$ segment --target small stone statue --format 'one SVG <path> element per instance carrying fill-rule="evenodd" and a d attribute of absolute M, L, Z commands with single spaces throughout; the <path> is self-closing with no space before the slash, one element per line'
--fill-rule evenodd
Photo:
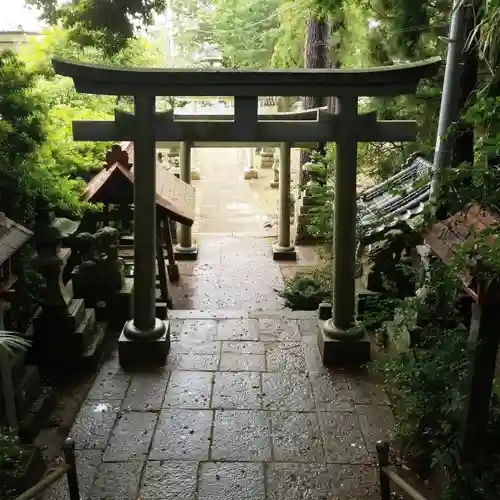
<path fill-rule="evenodd" d="M 83 298 L 90 304 L 95 303 L 97 290 L 96 256 L 95 249 L 95 239 L 93 235 L 87 232 L 82 232 L 75 239 L 75 246 L 81 260 L 80 264 L 74 269 L 73 276 L 73 288 L 76 295 Z"/>
<path fill-rule="evenodd" d="M 106 287 L 114 291 L 119 291 L 123 287 L 124 281 L 124 265 L 123 260 L 118 257 L 118 247 L 120 239 L 120 235 L 117 229 L 110 227 L 104 227 L 97 232 L 94 236 L 98 253 L 97 262 L 98 267 L 97 271 L 99 280 L 106 280 Z"/>

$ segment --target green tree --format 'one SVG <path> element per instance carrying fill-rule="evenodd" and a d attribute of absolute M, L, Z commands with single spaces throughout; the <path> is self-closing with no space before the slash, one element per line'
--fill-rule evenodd
<path fill-rule="evenodd" d="M 154 15 L 162 12 L 165 8 L 165 0 L 127 0 L 113 1 L 91 0 L 70 0 L 66 2 L 61 2 L 57 0 L 26 0 L 26 4 L 35 6 L 41 10 L 43 19 L 51 25 L 60 25 L 68 29 L 70 38 L 83 46 L 94 46 L 101 47 L 107 55 L 114 55 L 126 47 L 130 39 L 134 38 L 137 26 L 146 26 L 153 23 Z"/>
<path fill-rule="evenodd" d="M 72 80 L 55 74 L 51 64 L 51 57 L 56 55 L 79 60 L 123 66 L 155 66 L 162 56 L 159 48 L 142 38 L 134 39 L 120 52 L 108 57 L 105 51 L 96 47 L 81 47 L 75 42 L 71 40 L 67 31 L 61 28 L 52 28 L 44 31 L 42 40 L 33 40 L 21 50 L 20 57 L 34 75 L 33 92 L 47 107 L 45 126 L 47 137 L 47 146 L 54 161 L 55 170 L 62 175 L 87 179 L 101 168 L 105 153 L 110 144 L 103 142 L 75 142 L 72 138 L 72 120 L 99 120 L 112 119 L 117 102 L 116 97 L 84 94 L 75 92 Z M 128 100 L 123 100 L 119 103 L 126 104 Z"/>
<path fill-rule="evenodd" d="M 10 52 L 2 52 L 0 56 L 0 114 L 2 118 L 0 122 L 0 187 L 2 210 L 10 217 L 21 222 L 30 223 L 36 202 L 39 197 L 46 199 L 52 206 L 75 210 L 79 207 L 78 190 L 81 183 L 59 174 L 56 167 L 55 160 L 47 140 L 47 124 L 46 115 L 49 109 L 35 90 L 36 78 L 16 55 Z"/>

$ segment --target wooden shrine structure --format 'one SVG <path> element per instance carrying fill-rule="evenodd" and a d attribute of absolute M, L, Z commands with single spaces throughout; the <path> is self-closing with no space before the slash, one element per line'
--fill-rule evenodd
<path fill-rule="evenodd" d="M 463 424 L 460 457 L 463 466 L 478 463 L 485 449 L 492 444 L 486 442 L 486 434 L 496 371 L 500 336 L 498 325 L 498 311 L 500 307 L 500 277 L 497 270 L 488 267 L 487 263 L 472 257 L 469 262 L 463 262 L 463 268 L 458 271 L 458 277 L 463 285 L 463 289 L 471 305 L 470 313 L 469 342 L 476 347 L 471 353 L 470 377 L 468 389 L 468 397 Z M 491 246 L 491 252 L 496 253 L 499 247 L 500 214 L 493 210 L 487 210 L 473 203 L 445 220 L 437 222 L 423 234 L 424 243 L 419 250 L 423 260 L 424 268 L 428 268 L 430 257 L 436 257 L 448 265 L 452 264 L 464 244 L 478 244 Z"/>
<path fill-rule="evenodd" d="M 6 217 L 4 213 L 0 211 L 0 328 L 5 330 L 4 319 L 4 310 L 7 301 L 8 303 L 14 294 L 11 293 L 18 278 L 15 272 L 15 267 L 16 261 L 19 257 L 18 252 L 25 243 L 32 238 L 33 232 L 21 225 Z"/>
<path fill-rule="evenodd" d="M 334 221 L 334 281 L 332 318 L 326 321 L 318 341 L 325 364 L 331 360 L 331 350 L 338 350 L 344 338 L 349 345 L 363 336 L 353 335 L 356 306 L 355 287 L 356 265 L 356 171 L 358 142 L 391 142 L 416 140 L 417 124 L 413 121 L 378 121 L 375 112 L 358 114 L 358 97 L 388 97 L 415 93 L 420 79 L 435 75 L 441 62 L 439 58 L 398 66 L 366 69 L 234 70 L 222 68 L 198 69 L 132 69 L 95 65 L 54 58 L 53 65 L 56 73 L 73 78 L 77 92 L 134 96 L 134 113 L 116 111 L 114 121 L 75 121 L 73 125 L 74 139 L 88 141 L 133 141 L 135 154 L 134 201 L 135 239 L 135 274 L 134 319 L 125 325 L 120 342 L 120 362 L 125 366 L 134 361 L 164 362 L 168 349 L 168 325 L 156 318 L 154 309 L 156 218 L 156 143 L 181 143 L 181 157 L 189 158 L 191 147 L 206 143 L 232 145 L 253 144 L 280 147 L 282 157 L 288 158 L 291 148 L 306 143 L 336 142 Z M 298 95 L 337 97 L 338 105 L 337 114 L 318 113 L 315 120 L 264 119 L 258 115 L 258 96 L 294 96 Z M 204 121 L 175 119 L 173 112 L 156 113 L 156 96 L 234 96 L 234 115 L 231 119 Z M 273 250 L 283 254 L 294 252 L 287 235 L 280 232 L 280 240 Z M 280 165 L 280 180 L 289 187 L 290 171 L 288 161 Z M 289 205 L 289 192 L 279 200 Z"/>

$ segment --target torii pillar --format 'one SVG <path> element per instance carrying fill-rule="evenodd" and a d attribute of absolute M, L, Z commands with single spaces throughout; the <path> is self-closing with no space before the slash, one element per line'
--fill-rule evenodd
<path fill-rule="evenodd" d="M 164 364 L 169 350 L 169 323 L 156 318 L 156 233 L 157 229 L 156 216 L 156 145 L 154 125 L 156 97 L 147 93 L 134 96 L 134 115 L 129 118 L 135 121 L 134 150 L 135 165 L 134 190 L 134 318 L 126 323 L 119 339 L 119 358 L 121 366 L 128 368 L 135 365 Z"/>

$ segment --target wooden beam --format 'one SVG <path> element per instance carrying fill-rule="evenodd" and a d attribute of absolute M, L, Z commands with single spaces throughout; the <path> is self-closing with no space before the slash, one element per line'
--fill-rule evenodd
<path fill-rule="evenodd" d="M 189 137 L 190 143 L 225 143 L 235 145 L 243 143 L 280 143 L 285 142 L 295 145 L 301 143 L 334 142 L 341 139 L 345 133 L 346 125 L 339 120 L 332 116 L 328 122 L 308 122 L 304 121 L 286 122 L 258 122 L 253 130 L 251 128 L 235 131 L 234 122 L 171 122 L 166 126 L 156 123 L 156 141 L 180 142 Z M 417 121 L 380 121 L 374 122 L 369 114 L 368 119 L 361 116 L 349 124 L 359 142 L 386 142 L 409 141 L 415 140 L 417 132 Z M 121 141 L 126 140 L 133 141 L 136 133 L 136 127 L 134 123 L 127 120 L 127 123 L 85 121 L 73 121 L 73 135 L 75 141 Z"/>
<path fill-rule="evenodd" d="M 54 57 L 52 63 L 56 73 L 73 78 L 76 90 L 80 92 L 113 95 L 137 95 L 143 93 L 160 96 L 236 96 L 246 97 L 274 95 L 285 96 L 307 95 L 312 96 L 391 96 L 414 93 L 420 79 L 436 75 L 442 60 L 438 57 L 419 62 L 385 67 L 358 69 L 295 69 L 237 70 L 221 68 L 190 69 L 154 68 L 143 69 L 106 66 L 80 62 Z"/>

